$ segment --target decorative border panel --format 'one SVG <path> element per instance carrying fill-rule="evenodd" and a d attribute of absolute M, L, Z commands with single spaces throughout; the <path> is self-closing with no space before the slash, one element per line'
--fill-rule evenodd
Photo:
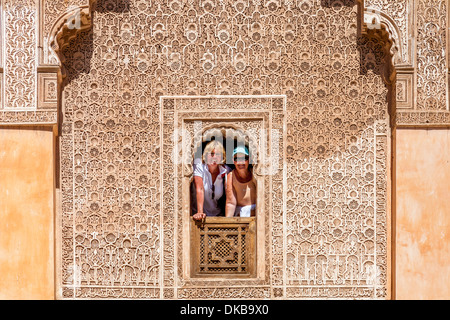
<path fill-rule="evenodd" d="M 58 66 L 52 66 L 44 70 L 39 67 L 40 40 L 39 38 L 43 24 L 40 8 L 43 0 L 22 0 L 18 1 L 6 0 L 2 2 L 1 32 L 2 48 L 1 58 L 0 75 L 0 125 L 54 125 L 58 123 Z"/>
<path fill-rule="evenodd" d="M 414 94 L 412 102 L 407 104 L 402 101 L 397 100 L 397 109 L 395 123 L 397 127 L 449 127 L 450 125 L 448 65 L 448 0 L 416 0 L 411 15 L 414 16 L 413 30 L 414 30 L 415 47 L 410 49 L 415 55 L 414 68 L 410 76 L 414 76 L 411 90 Z M 404 75 L 397 75 L 397 89 L 403 88 Z"/>
<path fill-rule="evenodd" d="M 414 80 L 414 74 L 403 74 L 397 73 L 396 90 L 396 98 L 397 104 L 396 106 L 399 113 L 400 109 L 405 110 L 414 109 L 414 98 L 413 94 Z"/>
<path fill-rule="evenodd" d="M 287 265 L 285 270 L 287 279 L 286 298 L 292 299 L 309 298 L 328 298 L 343 299 L 350 298 L 383 299 L 388 296 L 388 253 L 386 249 L 389 237 L 387 228 L 388 220 L 389 201 L 388 197 L 389 183 L 387 175 L 388 169 L 390 129 L 385 121 L 376 121 L 372 127 L 365 129 L 360 141 L 366 140 L 367 145 L 365 169 L 359 168 L 350 155 L 345 168 L 332 166 L 331 172 L 316 172 L 318 179 L 329 174 L 336 183 L 328 195 L 325 187 L 315 186 L 313 181 L 306 185 L 319 189 L 316 197 L 300 203 L 303 207 L 296 210 L 303 212 L 307 206 L 312 211 L 315 206 L 315 214 L 299 214 L 296 219 L 289 218 L 287 238 L 286 257 Z M 349 188 L 347 199 L 348 206 L 340 206 L 339 210 L 328 206 L 327 202 L 334 191 L 338 196 L 341 183 Z M 288 165 L 288 177 L 292 176 L 291 170 L 300 170 L 296 173 L 304 180 L 313 180 L 307 167 L 303 169 Z M 368 184 L 359 191 L 356 187 L 356 178 L 361 173 Z M 352 154 L 364 149 L 363 144 L 348 145 Z M 290 245 L 297 232 L 299 239 L 295 246 Z M 363 191 L 365 196 L 353 197 L 352 193 Z M 293 186 L 288 184 L 288 193 L 292 193 Z M 342 241 L 348 234 L 348 240 Z M 339 195 L 335 201 L 340 202 Z M 340 162 L 336 159 L 335 165 Z M 303 188 L 301 184 L 297 189 Z M 349 212 L 344 215 L 344 210 Z"/>
<path fill-rule="evenodd" d="M 57 75 L 54 73 L 38 73 L 38 102 L 37 109 L 52 109 L 56 110 L 58 101 L 58 84 Z"/>
<path fill-rule="evenodd" d="M 56 111 L 0 111 L 0 125 L 12 125 L 35 124 L 56 124 L 58 120 L 58 115 Z"/>

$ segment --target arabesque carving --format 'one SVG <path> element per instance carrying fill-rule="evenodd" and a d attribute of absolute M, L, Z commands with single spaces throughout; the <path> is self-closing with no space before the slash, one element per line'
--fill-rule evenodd
<path fill-rule="evenodd" d="M 44 21 L 48 21 L 48 24 L 45 24 L 44 31 L 43 47 L 44 63 L 49 64 L 55 64 L 59 66 L 61 77 L 60 81 L 65 79 L 66 75 L 65 68 L 65 59 L 63 54 L 61 54 L 65 47 L 70 44 L 70 40 L 75 38 L 80 33 L 91 28 L 91 18 L 92 10 L 96 0 L 75 0 L 63 3 L 65 4 L 60 3 L 56 6 L 49 1 L 44 1 Z"/>
<path fill-rule="evenodd" d="M 370 27 L 385 28 L 394 44 L 393 49 L 394 64 L 396 71 L 396 87 L 397 95 L 395 119 L 392 123 L 398 127 L 416 127 L 420 126 L 435 127 L 450 126 L 448 87 L 448 59 L 447 46 L 448 3 L 444 1 L 418 1 L 416 6 L 413 1 L 403 0 L 388 1 L 384 0 L 365 0 L 366 11 L 375 16 L 379 25 Z"/>
<path fill-rule="evenodd" d="M 411 4 L 411 0 L 365 0 L 364 3 L 366 12 L 372 13 L 381 25 L 372 27 L 381 27 L 383 24 L 396 44 L 396 49 L 394 57 L 394 64 L 397 66 L 408 66 L 412 65 L 413 61 L 411 46 L 412 46 L 411 39 L 411 12 L 410 8 Z"/>
<path fill-rule="evenodd" d="M 450 126 L 448 83 L 448 0 L 306 0 L 290 1 L 268 0 L 203 1 L 157 0 L 3 0 L 1 17 L 0 116 L 1 125 L 35 124 L 60 125 L 60 189 L 59 218 L 58 293 L 60 298 L 310 298 L 322 297 L 389 298 L 389 174 L 391 126 Z M 249 133 L 266 130 L 265 139 L 252 134 L 251 147 L 258 150 L 255 172 L 265 187 L 261 199 L 265 209 L 257 219 L 258 231 L 265 236 L 258 243 L 258 273 L 254 279 L 232 279 L 232 286 L 226 289 L 220 279 L 192 281 L 185 273 L 184 241 L 186 184 L 192 163 L 177 164 L 178 145 L 173 134 L 182 127 L 198 139 L 192 119 L 201 119 L 205 128 L 224 127 L 227 121 Z M 375 26 L 369 14 L 376 16 L 380 24 Z"/>
<path fill-rule="evenodd" d="M 4 26 L 5 24 L 4 35 L 5 39 L 4 46 L 5 63 L 4 68 L 4 109 L 21 111 L 34 109 L 36 105 L 36 79 L 35 72 L 37 65 L 36 49 L 37 43 L 36 26 L 38 18 L 36 0 L 25 0 L 19 1 L 7 0 L 3 2 Z"/>
<path fill-rule="evenodd" d="M 83 7 L 74 7 L 71 11 L 67 12 L 61 17 L 57 21 L 50 32 L 50 45 L 53 50 L 57 53 L 61 52 L 65 46 L 69 45 L 71 39 L 75 38 L 77 34 L 91 27 L 91 23 L 90 8 L 88 5 Z"/>
<path fill-rule="evenodd" d="M 4 1 L 5 19 L 2 23 L 4 32 L 5 64 L 0 71 L 4 76 L 1 109 L 22 113 L 18 116 L 7 113 L 1 115 L 2 123 L 39 123 L 44 118 L 55 124 L 58 120 L 56 114 L 48 116 L 38 111 L 45 109 L 47 113 L 58 107 L 58 101 L 49 103 L 45 96 L 47 81 L 41 81 L 40 68 L 48 72 L 49 67 L 57 67 L 52 69 L 52 79 L 60 82 L 66 77 L 64 55 L 60 54 L 63 47 L 80 32 L 91 28 L 91 18 L 96 0 L 33 0 L 29 1 Z M 391 43 L 390 49 L 398 80 L 397 91 L 401 92 L 396 104 L 397 109 L 394 124 L 398 126 L 448 126 L 448 72 L 446 46 L 447 5 L 444 0 L 438 2 L 420 1 L 416 7 L 411 0 L 367 0 L 363 2 L 358 0 L 354 2 L 363 5 L 367 14 L 375 16 L 380 23 L 376 28 L 385 30 L 387 43 Z M 14 31 L 14 27 L 20 19 L 30 27 L 27 38 L 30 43 L 26 50 L 16 55 L 16 40 L 9 40 L 8 30 L 18 35 L 18 30 Z M 268 2 L 272 7 L 282 5 L 289 9 L 309 6 L 315 1 L 304 1 L 280 4 L 276 1 Z M 214 69 L 216 63 L 214 54 L 206 52 L 202 59 L 205 70 Z M 127 0 L 121 0 L 116 4 L 112 1 L 101 10 L 110 11 L 127 7 L 131 2 Z M 233 62 L 237 68 L 245 67 L 244 55 L 238 53 Z M 347 1 L 336 2 L 329 0 L 320 0 L 321 5 L 338 7 Z M 180 65 L 180 53 L 174 52 L 171 57 L 174 69 Z M 173 6 L 175 12 L 185 4 L 176 0 L 162 6 Z M 167 33 L 162 24 L 154 25 L 156 34 L 162 35 Z M 27 8 L 29 15 L 19 10 L 9 10 L 8 7 L 17 5 Z M 222 23 L 219 33 L 225 37 L 228 32 Z M 16 62 L 22 57 L 28 62 L 26 67 Z M 191 36 L 195 37 L 196 29 L 185 31 Z M 437 30 L 424 30 L 430 26 Z M 20 81 L 15 81 L 18 76 L 22 77 Z M 148 5 L 140 3 L 141 8 Z M 20 72 L 13 71 L 19 67 Z"/>
<path fill-rule="evenodd" d="M 276 1 L 182 1 L 103 0 L 93 8 L 92 28 L 81 32 L 62 49 L 67 71 L 64 99 L 61 144 L 61 244 L 59 292 L 62 298 L 257 298 L 307 298 L 322 297 L 387 298 L 389 282 L 388 243 L 390 128 L 387 98 L 390 94 L 391 70 L 387 68 L 391 49 L 382 33 L 362 35 L 359 29 L 363 11 L 357 1 L 299 1 L 287 4 Z M 259 176 L 263 187 L 259 198 L 265 209 L 257 216 L 258 234 L 265 236 L 257 242 L 257 277 L 252 279 L 233 279 L 225 288 L 221 279 L 191 280 L 185 273 L 186 186 L 182 163 L 177 164 L 179 145 L 176 130 L 195 130 L 189 119 L 201 119 L 206 127 L 231 119 L 246 130 L 262 128 L 280 138 L 264 147 L 272 160 L 277 159 L 279 167 Z"/>
<path fill-rule="evenodd" d="M 446 38 L 446 32 L 448 32 L 448 27 L 446 22 L 448 1 L 443 0 L 437 1 L 423 0 L 419 0 L 417 7 L 417 72 L 418 81 L 417 84 L 417 109 L 429 111 L 448 110 L 448 99 L 447 95 L 448 83 L 447 75 L 448 71 L 447 61 L 445 48 Z"/>

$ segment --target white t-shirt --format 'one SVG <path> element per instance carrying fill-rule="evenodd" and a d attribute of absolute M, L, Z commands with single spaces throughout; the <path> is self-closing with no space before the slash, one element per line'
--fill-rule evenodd
<path fill-rule="evenodd" d="M 208 216 L 216 216 L 222 214 L 221 210 L 218 205 L 218 200 L 224 195 L 225 191 L 226 180 L 227 174 L 232 170 L 226 165 L 219 165 L 219 174 L 216 179 L 214 183 L 214 200 L 212 197 L 212 178 L 211 174 L 208 169 L 208 164 L 202 163 L 200 159 L 196 159 L 194 162 L 193 171 L 193 175 L 201 177 L 203 179 L 204 191 L 204 195 L 203 212 Z M 196 203 L 196 199 L 195 188 L 193 188 L 193 193 L 192 197 L 194 202 Z M 196 212 L 197 205 L 194 205 L 195 211 Z"/>

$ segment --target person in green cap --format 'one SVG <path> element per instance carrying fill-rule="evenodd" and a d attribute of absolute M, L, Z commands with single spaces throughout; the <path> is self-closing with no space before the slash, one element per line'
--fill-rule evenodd
<path fill-rule="evenodd" d="M 235 216 L 242 217 L 248 217 L 255 216 L 256 208 L 256 181 L 249 166 L 249 152 L 247 147 L 240 145 L 235 148 L 233 152 L 233 159 L 235 168 L 228 174 L 226 184 L 227 182 L 226 193 L 226 206 L 225 213 L 226 217 L 231 217 Z"/>

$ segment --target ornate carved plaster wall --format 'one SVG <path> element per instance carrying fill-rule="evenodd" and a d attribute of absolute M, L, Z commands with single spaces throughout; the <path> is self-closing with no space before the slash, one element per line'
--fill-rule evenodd
<path fill-rule="evenodd" d="M 69 39 L 90 26 L 90 15 L 96 0 L 49 1 L 45 0 L 2 0 L 2 45 L 4 52 L 0 68 L 1 77 L 0 84 L 1 91 L 0 122 L 4 124 L 37 123 L 56 123 L 59 92 L 59 85 L 65 76 L 64 65 L 60 63 L 61 46 L 67 44 Z M 388 33 L 393 43 L 394 64 L 396 68 L 396 114 L 395 123 L 399 126 L 447 126 L 450 122 L 448 99 L 448 64 L 447 43 L 448 5 L 445 0 L 436 1 L 426 0 L 421 1 L 405 0 L 364 0 L 366 14 L 374 14 Z M 16 29 L 23 25 L 24 29 Z"/>
<path fill-rule="evenodd" d="M 338 0 L 303 0 L 283 3 L 275 0 L 223 1 L 101 0 L 97 1 L 1 0 L 1 87 L 0 124 L 61 123 L 61 193 L 61 297 L 178 297 L 182 290 L 164 279 L 162 266 L 173 253 L 156 250 L 164 240 L 160 153 L 163 148 L 161 114 L 158 104 L 161 95 L 285 95 L 287 99 L 283 148 L 285 165 L 284 190 L 283 217 L 273 221 L 271 283 L 253 293 L 204 288 L 190 294 L 199 297 L 213 291 L 220 296 L 246 297 L 263 296 L 296 298 L 321 296 L 388 297 L 387 229 L 388 193 L 389 107 L 395 126 L 448 126 L 450 122 L 448 105 L 447 6 L 446 0 L 365 0 L 366 13 L 379 13 L 381 30 L 370 30 L 361 23 L 364 1 Z M 156 272 L 155 280 L 142 282 L 135 270 Z M 150 233 L 146 246 L 152 250 L 152 255 L 138 256 L 144 244 L 140 235 Z M 389 105 L 385 98 L 392 96 L 385 83 L 396 82 L 395 99 Z M 368 273 L 376 265 L 377 283 Z M 137 225 L 147 229 L 139 234 Z M 63 118 L 58 120 L 58 106 Z M 389 69 L 392 62 L 396 72 Z"/>
<path fill-rule="evenodd" d="M 90 6 L 95 2 L 90 0 L 58 1 L 36 0 L 2 0 L 1 5 L 1 45 L 3 55 L 0 64 L 0 87 L 1 91 L 0 116 L 0 124 L 47 124 L 54 125 L 58 123 L 58 109 L 60 97 L 60 87 L 64 74 L 64 69 L 57 55 L 61 45 L 68 43 L 69 38 L 89 27 L 90 17 Z"/>
<path fill-rule="evenodd" d="M 389 182 L 389 142 L 390 132 L 386 81 L 390 80 L 388 64 L 390 46 L 385 45 L 378 34 L 360 35 L 361 10 L 356 1 L 302 1 L 287 6 L 276 1 L 190 1 L 99 1 L 93 11 L 92 29 L 80 33 L 60 52 L 66 58 L 67 80 L 63 94 L 64 99 L 61 144 L 61 262 L 60 294 L 62 298 L 130 297 L 137 298 L 287 298 L 322 297 L 385 298 L 389 296 L 388 243 Z M 265 253 L 268 261 L 261 280 L 252 280 L 244 288 L 240 285 L 224 288 L 223 281 L 192 283 L 181 277 L 183 268 L 179 216 L 184 196 L 171 158 L 175 145 L 171 138 L 181 112 L 219 112 L 222 121 L 233 118 L 231 113 L 242 114 L 265 110 L 265 104 L 230 99 L 241 95 L 253 97 L 266 96 L 286 96 L 285 113 L 269 112 L 268 130 L 278 130 L 281 136 L 278 154 L 283 170 L 270 177 L 272 188 L 267 199 Z M 181 96 L 198 96 L 204 99 L 176 99 Z M 161 96 L 172 96 L 174 101 L 165 99 L 161 110 Z M 272 111 L 280 108 L 278 100 L 274 99 Z M 223 96 L 223 99 L 211 100 L 211 96 Z"/>
<path fill-rule="evenodd" d="M 398 49 L 394 57 L 394 62 L 397 74 L 396 83 L 396 116 L 395 123 L 397 127 L 438 126 L 449 127 L 450 123 L 448 84 L 448 10 L 448 1 L 444 0 L 435 1 L 431 0 L 365 0 L 366 12 L 378 14 L 378 21 L 386 25 Z"/>

